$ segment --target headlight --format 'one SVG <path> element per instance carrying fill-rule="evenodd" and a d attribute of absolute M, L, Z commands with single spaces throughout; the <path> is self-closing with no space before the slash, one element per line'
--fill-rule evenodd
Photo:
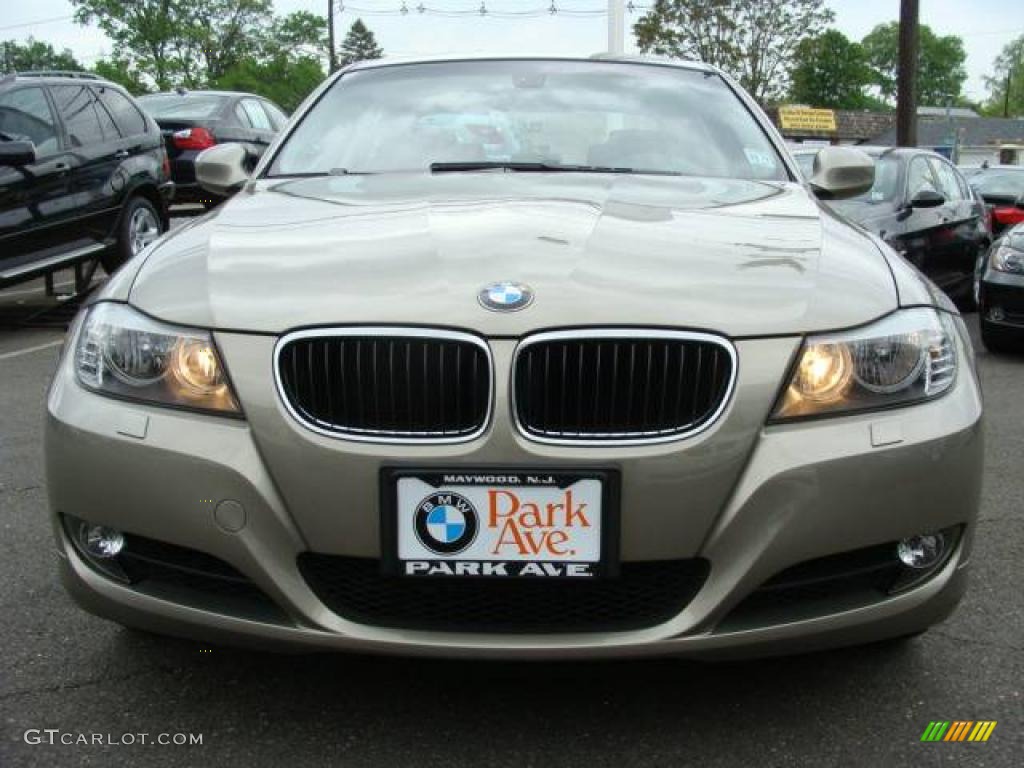
<path fill-rule="evenodd" d="M 181 407 L 237 414 L 240 410 L 208 331 L 171 326 L 149 318 L 124 304 L 98 303 L 89 310 L 79 336 L 74 361 L 78 379 L 85 387 L 99 392 L 132 399 Z"/>
<path fill-rule="evenodd" d="M 1017 274 L 1024 274 L 1024 251 L 1012 246 L 1009 241 L 1004 241 L 997 247 L 993 249 L 990 262 L 993 269 L 1001 272 Z M 1018 244 L 1021 239 L 1017 239 Z"/>
<path fill-rule="evenodd" d="M 774 421 L 826 414 L 836 414 L 890 407 L 933 398 L 945 392 L 953 383 L 957 366 L 954 338 L 955 332 L 950 316 L 932 309 L 919 308 L 897 312 L 872 325 L 851 331 L 809 337 L 805 341 L 790 381 L 772 415 Z"/>

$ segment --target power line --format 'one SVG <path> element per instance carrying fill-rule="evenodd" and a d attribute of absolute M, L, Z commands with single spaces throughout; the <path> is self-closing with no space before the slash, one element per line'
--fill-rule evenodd
<path fill-rule="evenodd" d="M 445 7 L 414 0 L 394 0 L 387 3 L 387 7 L 378 6 L 368 7 L 361 2 L 351 3 L 339 0 L 337 7 L 339 12 L 350 12 L 366 16 L 399 17 L 430 16 L 446 18 L 470 18 L 474 17 L 504 19 L 540 18 L 547 16 L 560 16 L 572 18 L 599 18 L 607 16 L 608 10 L 606 6 L 594 6 L 583 8 L 567 5 L 565 0 L 552 0 L 546 5 L 518 10 L 506 10 L 492 2 L 490 8 L 485 0 L 464 4 L 459 7 Z M 624 5 L 627 12 L 634 13 L 649 10 L 649 5 L 631 0 Z"/>
<path fill-rule="evenodd" d="M 35 21 L 25 22 L 11 25 L 7 25 L 0 27 L 0 31 L 4 31 L 9 30 L 28 27 L 55 22 L 73 20 L 74 14 L 57 17 L 52 17 L 47 19 L 43 19 Z"/>

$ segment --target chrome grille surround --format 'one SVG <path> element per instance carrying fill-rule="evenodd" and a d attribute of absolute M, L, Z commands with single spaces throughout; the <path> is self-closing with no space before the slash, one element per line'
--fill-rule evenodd
<path fill-rule="evenodd" d="M 340 326 L 297 330 L 281 336 L 274 347 L 273 364 L 275 385 L 280 401 L 293 419 L 307 429 L 327 437 L 360 442 L 395 444 L 449 444 L 469 442 L 479 437 L 489 428 L 493 414 L 494 398 L 494 363 L 490 346 L 483 338 L 470 333 L 445 329 L 410 326 Z M 390 339 L 394 341 L 409 339 L 472 345 L 482 351 L 486 364 L 485 369 L 487 396 L 478 426 L 465 434 L 450 434 L 443 430 L 408 430 L 352 428 L 322 421 L 300 412 L 292 401 L 282 375 L 282 352 L 294 342 L 312 339 L 360 339 Z"/>
<path fill-rule="evenodd" d="M 522 436 L 535 442 L 553 445 L 607 447 L 652 444 L 676 441 L 699 434 L 714 425 L 732 400 L 738 372 L 738 358 L 734 345 L 726 337 L 704 332 L 650 328 L 580 328 L 538 333 L 525 337 L 516 349 L 512 367 L 511 402 L 512 416 L 517 429 Z M 536 345 L 564 341 L 598 341 L 616 339 L 631 342 L 650 340 L 665 342 L 688 342 L 714 345 L 724 351 L 729 364 L 728 377 L 714 410 L 695 424 L 678 426 L 669 430 L 555 433 L 533 428 L 523 423 L 521 407 L 523 394 L 519 390 L 519 366 L 525 351 Z"/>

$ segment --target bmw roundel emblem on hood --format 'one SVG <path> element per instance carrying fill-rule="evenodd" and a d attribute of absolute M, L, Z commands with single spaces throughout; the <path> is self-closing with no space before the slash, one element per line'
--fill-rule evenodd
<path fill-rule="evenodd" d="M 478 294 L 478 299 L 481 305 L 487 309 L 494 311 L 515 311 L 523 309 L 530 305 L 535 297 L 531 288 L 525 284 L 509 281 L 500 281 L 484 287 Z"/>

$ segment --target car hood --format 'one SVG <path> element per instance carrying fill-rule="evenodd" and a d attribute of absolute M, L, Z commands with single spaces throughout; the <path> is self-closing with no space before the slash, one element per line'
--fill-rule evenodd
<path fill-rule="evenodd" d="M 595 324 L 677 326 L 715 330 L 733 336 L 795 333 L 860 324 L 897 307 L 894 280 L 883 256 L 867 236 L 824 210 L 801 185 L 734 180 L 595 174 L 478 173 L 394 174 L 261 181 L 252 183 L 220 209 L 162 240 L 141 267 L 129 293 L 132 304 L 166 321 L 214 328 L 273 333 L 304 326 L 334 324 L 420 324 L 469 328 L 488 335 L 516 335 L 541 327 Z M 476 297 L 483 286 L 502 279 L 525 283 L 536 293 L 532 306 L 517 313 L 484 310 Z"/>

